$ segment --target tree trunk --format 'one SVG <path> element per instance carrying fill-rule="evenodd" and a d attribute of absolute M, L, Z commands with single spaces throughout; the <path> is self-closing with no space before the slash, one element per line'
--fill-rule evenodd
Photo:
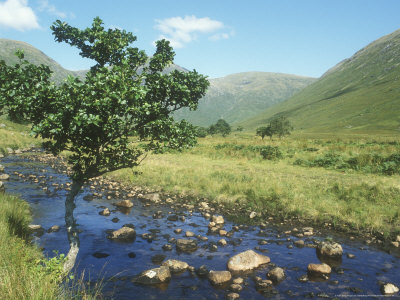
<path fill-rule="evenodd" d="M 79 237 L 75 219 L 73 214 L 76 206 L 75 203 L 75 198 L 78 193 L 83 185 L 83 183 L 73 181 L 70 192 L 67 196 L 65 203 L 65 220 L 67 231 L 70 248 L 66 258 L 66 262 L 64 264 L 64 272 L 70 272 L 74 266 L 79 249 L 80 244 L 79 241 Z"/>

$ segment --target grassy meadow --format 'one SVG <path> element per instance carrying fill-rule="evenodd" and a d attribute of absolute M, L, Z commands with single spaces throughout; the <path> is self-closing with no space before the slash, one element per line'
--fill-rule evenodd
<path fill-rule="evenodd" d="M 159 155 L 149 155 L 136 170 L 125 169 L 111 173 L 110 177 L 130 184 L 142 186 L 175 194 L 191 195 L 194 199 L 204 197 L 210 201 L 230 205 L 237 203 L 249 209 L 269 215 L 285 217 L 297 216 L 314 224 L 326 222 L 343 229 L 360 230 L 373 233 L 383 233 L 386 237 L 399 231 L 400 199 L 400 138 L 393 136 L 382 137 L 376 136 L 347 136 L 343 137 L 322 135 L 312 138 L 306 135 L 296 135 L 283 139 L 264 139 L 248 134 L 234 134 L 228 137 L 207 137 L 199 140 L 198 146 L 182 153 L 167 153 Z M 270 155 L 261 156 L 262 151 Z"/>

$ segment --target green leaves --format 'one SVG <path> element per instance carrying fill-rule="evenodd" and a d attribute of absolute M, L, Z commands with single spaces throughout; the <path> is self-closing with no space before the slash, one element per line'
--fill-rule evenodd
<path fill-rule="evenodd" d="M 145 52 L 130 46 L 137 38 L 131 33 L 117 29 L 105 29 L 100 18 L 95 18 L 91 27 L 81 30 L 58 20 L 51 26 L 56 41 L 65 42 L 81 50 L 81 56 L 93 59 L 96 63 L 83 81 L 69 76 L 61 86 L 55 86 L 49 82 L 50 70 L 43 66 L 34 66 L 26 62 L 23 66 L 8 67 L 0 63 L 0 71 L 4 82 L 0 87 L 7 100 L 2 106 L 8 108 L 9 113 L 15 111 L 18 116 L 32 122 L 32 133 L 46 139 L 44 147 L 56 155 L 65 150 L 72 151 L 69 162 L 72 166 L 74 180 L 81 182 L 90 178 L 119 168 L 136 166 L 139 158 L 143 153 L 143 148 L 137 148 L 129 143 L 130 135 L 134 133 L 147 142 L 145 150 L 159 152 L 169 149 L 181 150 L 196 143 L 194 127 L 184 121 L 177 123 L 170 117 L 170 113 L 182 107 L 196 108 L 199 100 L 204 95 L 209 84 L 206 77 L 195 72 L 181 72 L 175 71 L 168 74 L 163 73 L 164 69 L 172 63 L 175 53 L 167 40 L 158 41 L 156 52 L 149 60 Z"/>

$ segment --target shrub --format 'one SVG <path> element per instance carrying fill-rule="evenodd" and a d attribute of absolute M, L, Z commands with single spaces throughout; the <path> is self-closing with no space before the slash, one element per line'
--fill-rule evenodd
<path fill-rule="evenodd" d="M 269 146 L 265 146 L 260 149 L 260 153 L 263 158 L 263 159 L 274 160 L 279 159 L 283 157 L 283 155 L 278 146 L 273 146 L 267 145 Z"/>

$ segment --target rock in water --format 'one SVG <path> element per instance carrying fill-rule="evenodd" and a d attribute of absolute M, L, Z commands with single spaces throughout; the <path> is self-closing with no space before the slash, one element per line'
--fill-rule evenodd
<path fill-rule="evenodd" d="M 213 271 L 213 270 L 208 273 L 208 278 L 211 283 L 215 285 L 218 285 L 226 283 L 230 281 L 232 277 L 231 273 L 228 271 Z"/>
<path fill-rule="evenodd" d="M 318 276 L 325 275 L 329 275 L 331 272 L 331 267 L 328 265 L 324 263 L 320 264 L 309 264 L 308 267 L 308 271 L 310 275 Z"/>
<path fill-rule="evenodd" d="M 111 214 L 110 210 L 107 208 L 106 207 L 103 211 L 99 212 L 99 215 L 108 216 Z"/>
<path fill-rule="evenodd" d="M 326 242 L 321 242 L 317 247 L 317 255 L 323 256 L 324 257 L 337 258 L 341 258 L 342 254 L 343 254 L 343 250 L 340 244 L 336 243 Z"/>
<path fill-rule="evenodd" d="M 159 194 L 157 193 L 149 193 L 151 194 L 147 194 L 143 196 L 142 197 L 142 198 L 150 201 L 153 202 L 157 203 L 161 201 L 161 198 Z"/>
<path fill-rule="evenodd" d="M 168 282 L 171 278 L 171 274 L 168 267 L 164 266 L 161 266 L 161 267 L 148 270 L 143 272 L 137 276 L 134 280 L 134 282 L 144 284 L 156 284 Z"/>
<path fill-rule="evenodd" d="M 129 200 L 123 200 L 121 201 L 120 201 L 114 204 L 115 206 L 125 208 L 129 208 L 133 207 L 133 203 Z"/>
<path fill-rule="evenodd" d="M 54 232 L 58 232 L 60 230 L 60 226 L 56 225 L 54 225 L 50 227 L 47 232 L 50 233 Z"/>
<path fill-rule="evenodd" d="M 5 181 L 9 180 L 10 176 L 7 174 L 0 174 L 0 180 Z"/>
<path fill-rule="evenodd" d="M 184 271 L 186 271 L 189 266 L 186 262 L 181 261 L 172 259 L 168 259 L 167 261 L 163 262 L 162 266 L 163 266 L 169 267 L 170 272 L 173 273 L 178 273 Z"/>
<path fill-rule="evenodd" d="M 197 247 L 197 243 L 195 240 L 185 239 L 178 239 L 176 243 L 176 247 L 178 251 L 187 252 L 193 252 L 197 250 L 198 246 Z"/>
<path fill-rule="evenodd" d="M 5 187 L 3 182 L 1 180 L 0 183 L 0 193 L 4 193 L 5 191 Z"/>
<path fill-rule="evenodd" d="M 283 269 L 279 267 L 277 267 L 268 272 L 267 277 L 275 283 L 277 283 L 281 281 L 285 278 L 285 274 Z"/>
<path fill-rule="evenodd" d="M 3 173 L 5 169 L 4 170 L 4 166 L 0 164 L 0 173 Z"/>
<path fill-rule="evenodd" d="M 223 225 L 225 223 L 224 220 L 223 216 L 217 216 L 215 214 L 212 218 L 212 222 L 214 222 L 217 226 L 219 225 Z"/>
<path fill-rule="evenodd" d="M 131 242 L 135 240 L 136 236 L 136 232 L 133 228 L 127 227 L 123 227 L 119 229 L 110 233 L 107 237 L 108 238 L 112 240 L 122 241 L 127 242 Z"/>
<path fill-rule="evenodd" d="M 264 264 L 266 264 L 270 262 L 270 258 L 266 256 L 257 253 L 252 250 L 248 250 L 246 251 L 238 254 L 232 257 L 228 260 L 227 268 L 232 272 L 236 272 L 253 270 L 254 269 Z"/>
<path fill-rule="evenodd" d="M 383 295 L 392 295 L 399 292 L 399 288 L 393 284 L 391 283 L 387 283 L 381 286 L 381 291 Z"/>

